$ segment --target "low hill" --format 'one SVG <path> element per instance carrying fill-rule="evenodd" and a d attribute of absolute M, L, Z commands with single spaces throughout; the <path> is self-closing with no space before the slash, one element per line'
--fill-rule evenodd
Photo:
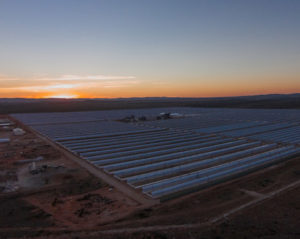
<path fill-rule="evenodd" d="M 164 97 L 142 98 L 128 98 L 106 99 L 28 99 L 16 98 L 12 99 L 4 98 L 0 98 L 0 114 L 14 113 L 45 112 L 87 111 L 98 110 L 124 109 L 143 108 L 166 107 L 215 107 L 238 108 L 252 108 L 279 109 L 283 108 L 292 109 L 300 109 L 300 93 L 290 94 L 285 95 L 279 94 L 232 97 L 204 98 L 172 98 Z"/>

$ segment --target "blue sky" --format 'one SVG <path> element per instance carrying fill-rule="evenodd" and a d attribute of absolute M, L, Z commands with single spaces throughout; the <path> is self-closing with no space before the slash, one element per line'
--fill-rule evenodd
<path fill-rule="evenodd" d="M 0 90 L 0 97 L 20 96 L 37 97 L 50 96 L 64 92 L 75 96 L 94 97 L 166 96 L 188 96 L 195 97 L 257 94 L 266 93 L 287 93 L 300 91 L 300 0 L 254 0 L 250 1 L 230 0 L 225 1 L 217 0 L 180 1 L 176 0 L 81 0 L 0 0 Z M 48 85 L 52 91 L 47 91 Z M 60 90 L 59 85 L 64 85 Z"/>

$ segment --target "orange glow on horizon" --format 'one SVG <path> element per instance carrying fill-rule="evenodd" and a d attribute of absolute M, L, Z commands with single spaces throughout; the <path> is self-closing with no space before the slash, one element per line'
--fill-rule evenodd
<path fill-rule="evenodd" d="M 0 82 L 4 82 L 4 87 L 0 87 L 0 98 L 62 98 L 66 99 L 79 98 L 101 98 L 105 99 L 114 98 L 149 97 L 185 97 L 189 98 L 216 97 L 244 96 L 251 95 L 280 94 L 300 93 L 300 82 L 297 76 L 246 76 L 240 77 L 236 76 L 202 77 L 186 78 L 178 76 L 171 79 L 167 78 L 158 78 L 154 80 L 148 78 L 131 80 L 124 79 L 120 80 L 104 80 L 91 81 L 77 80 L 74 82 L 62 80 L 39 80 L 31 81 L 27 79 L 30 84 L 24 86 L 25 79 L 6 79 L 0 76 Z"/>
<path fill-rule="evenodd" d="M 60 94 L 58 95 L 46 96 L 42 98 L 51 98 L 64 99 L 68 99 L 81 98 L 77 95 L 73 94 Z"/>
<path fill-rule="evenodd" d="M 173 86 L 172 90 L 167 89 L 167 87 L 153 87 L 150 91 L 150 88 L 144 87 L 139 87 L 134 89 L 120 90 L 122 89 L 116 90 L 118 89 L 103 91 L 100 89 L 86 90 L 82 92 L 77 90 L 76 92 L 71 91 L 65 92 L 25 92 L 23 91 L 11 93 L 5 92 L 3 95 L 0 90 L 0 98 L 29 98 L 42 99 L 51 98 L 55 99 L 60 98 L 64 99 L 97 98 L 101 98 L 106 99 L 113 98 L 152 97 L 184 97 L 188 98 L 225 97 L 244 96 L 255 95 L 278 94 L 282 94 L 299 93 L 300 91 L 295 89 L 290 88 L 282 89 L 246 89 L 226 87 L 218 87 L 214 88 L 206 87 L 175 87 Z"/>

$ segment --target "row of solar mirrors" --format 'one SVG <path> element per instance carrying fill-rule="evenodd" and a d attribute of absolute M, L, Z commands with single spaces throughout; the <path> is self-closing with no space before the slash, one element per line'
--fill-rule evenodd
<path fill-rule="evenodd" d="M 201 121 L 205 123 L 218 120 L 225 120 L 229 122 L 244 121 L 265 121 L 277 123 L 280 122 L 299 122 L 300 116 L 300 109 L 258 109 L 216 108 L 176 107 L 169 107 L 167 108 L 132 109 L 92 111 L 76 112 L 67 112 L 45 113 L 40 113 L 12 114 L 13 117 L 21 121 L 28 126 L 39 125 L 51 125 L 55 124 L 89 122 L 109 120 L 110 121 L 121 119 L 127 116 L 134 115 L 137 117 L 145 116 L 148 118 L 154 117 L 158 115 L 162 112 L 178 113 L 187 116 L 198 115 Z M 166 124 L 166 127 L 172 122 L 168 121 L 157 121 L 151 123 L 158 124 Z"/>
<path fill-rule="evenodd" d="M 193 117 L 195 118 L 190 118 L 174 120 L 170 123 L 165 121 L 157 122 L 150 122 L 144 123 L 148 126 L 165 127 L 175 129 L 186 130 L 190 130 L 196 132 L 201 133 L 222 135 L 230 137 L 245 137 L 259 140 L 269 142 L 273 142 L 291 144 L 300 144 L 300 128 L 299 123 L 295 122 L 291 123 L 284 123 L 286 122 L 277 123 L 265 121 L 251 121 L 235 122 L 227 121 L 223 119 L 218 119 L 210 122 L 202 121 L 197 117 Z M 209 125 L 216 125 L 214 126 L 207 126 Z"/>
<path fill-rule="evenodd" d="M 69 150 L 77 154 L 94 165 L 104 170 L 118 179 L 126 182 L 133 187 L 154 198 L 158 198 L 162 200 L 167 199 L 208 186 L 215 183 L 224 181 L 229 178 L 236 177 L 294 156 L 300 154 L 300 148 L 292 145 L 279 145 L 275 143 L 263 143 L 260 141 L 243 138 L 233 138 L 225 136 L 212 134 L 202 134 L 190 132 L 162 129 L 150 129 L 144 131 L 105 137 L 100 136 L 75 138 L 58 139 L 57 142 Z"/>
<path fill-rule="evenodd" d="M 178 120 L 160 121 L 164 123 L 157 125 L 157 122 L 148 122 L 144 124 L 129 124 L 112 121 L 85 122 L 65 124 L 41 125 L 33 125 L 31 127 L 48 137 L 56 141 L 65 139 L 80 138 L 87 136 L 101 136 L 136 133 L 146 131 L 152 128 L 162 129 L 167 128 L 192 131 L 195 133 L 210 134 L 214 134 L 232 137 L 245 137 L 261 141 L 282 143 L 291 144 L 300 144 L 300 126 L 296 123 L 273 123 L 265 121 L 231 122 L 231 123 L 221 120 L 212 121 L 208 123 L 215 126 L 207 127 L 207 123 L 196 117 L 192 118 L 188 118 Z M 189 128 L 193 125 L 193 128 Z"/>

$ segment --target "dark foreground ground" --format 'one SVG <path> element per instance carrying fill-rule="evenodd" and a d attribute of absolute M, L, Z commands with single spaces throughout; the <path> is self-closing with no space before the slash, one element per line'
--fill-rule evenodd
<path fill-rule="evenodd" d="M 265 175 L 261 174 L 251 175 L 247 178 L 213 188 L 176 201 L 170 201 L 152 208 L 142 210 L 129 208 L 133 213 L 120 219 L 102 224 L 101 220 L 107 216 L 104 211 L 117 201 L 110 201 L 111 196 L 102 190 L 83 193 L 75 189 L 64 192 L 57 190 L 29 196 L 19 196 L 1 203 L 1 221 L 0 238 L 110 238 L 133 238 L 137 239 L 146 238 L 299 238 L 300 232 L 299 226 L 300 216 L 300 187 L 299 183 L 265 200 L 258 200 L 261 195 L 266 195 L 289 185 L 291 181 L 299 180 L 299 159 L 294 160 L 268 171 Z M 75 204 L 79 203 L 85 211 L 81 216 Z M 289 173 L 279 173 L 284 169 L 289 169 Z M 74 205 L 69 204 L 70 197 L 75 201 Z M 56 207 L 60 208 L 60 213 L 55 213 Z M 229 212 L 233 213 L 224 217 L 223 215 Z M 247 192 L 240 189 L 249 188 Z M 250 194 L 257 191 L 259 195 Z M 56 197 L 57 205 L 53 205 Z M 242 208 L 244 204 L 248 205 L 252 205 Z M 91 188 L 84 191 L 95 190 Z M 214 224 L 213 219 L 218 219 Z M 46 195 L 49 200 L 44 199 Z M 238 207 L 242 209 L 235 211 Z"/>

